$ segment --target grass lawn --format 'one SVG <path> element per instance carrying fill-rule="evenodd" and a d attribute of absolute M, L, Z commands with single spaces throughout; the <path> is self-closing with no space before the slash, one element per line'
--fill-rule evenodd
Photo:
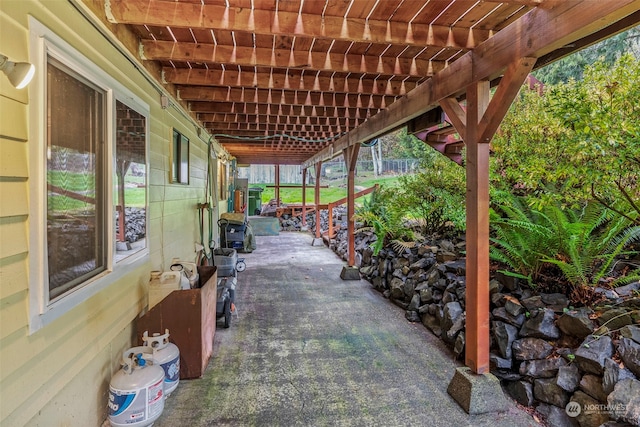
<path fill-rule="evenodd" d="M 346 178 L 342 179 L 321 179 L 321 185 L 328 185 L 329 188 L 320 188 L 320 203 L 326 204 L 347 196 Z M 398 184 L 398 176 L 386 176 L 376 177 L 372 175 L 368 175 L 356 176 L 356 192 L 360 189 L 368 188 L 376 184 L 380 184 L 384 186 L 394 186 Z M 302 188 L 280 188 L 280 198 L 283 204 L 298 204 L 302 203 Z M 263 188 L 261 195 L 262 204 L 268 203 L 271 199 L 275 198 L 275 188 L 267 188 L 267 185 L 274 185 L 272 184 L 253 184 L 249 183 L 249 188 Z M 308 184 L 306 192 L 306 203 L 314 203 L 314 196 L 315 190 L 313 184 Z"/>

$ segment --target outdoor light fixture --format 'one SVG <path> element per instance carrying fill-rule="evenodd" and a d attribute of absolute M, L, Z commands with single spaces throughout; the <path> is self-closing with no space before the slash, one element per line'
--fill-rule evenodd
<path fill-rule="evenodd" d="M 35 73 L 35 65 L 25 62 L 14 62 L 9 60 L 7 56 L 0 54 L 0 70 L 4 72 L 12 85 L 18 89 L 21 89 L 28 85 Z"/>

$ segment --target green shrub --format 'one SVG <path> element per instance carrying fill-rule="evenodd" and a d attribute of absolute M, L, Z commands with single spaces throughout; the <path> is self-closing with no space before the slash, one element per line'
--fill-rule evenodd
<path fill-rule="evenodd" d="M 630 226 L 629 220 L 604 207 L 593 200 L 582 211 L 563 210 L 556 206 L 548 208 L 552 229 L 559 239 L 559 246 L 556 256 L 549 256 L 548 251 L 542 261 L 553 264 L 559 267 L 568 281 L 575 287 L 586 286 L 596 286 L 611 273 L 613 263 L 619 256 L 632 253 L 627 249 L 632 242 L 640 240 L 640 226 Z"/>
<path fill-rule="evenodd" d="M 492 244 L 490 251 L 491 258 L 506 265 L 509 269 L 506 274 L 526 279 L 533 287 L 545 270 L 552 266 L 558 267 L 569 284 L 575 288 L 598 285 L 602 280 L 611 275 L 613 263 L 621 256 L 632 254 L 630 244 L 640 240 L 640 226 L 635 226 L 626 218 L 606 208 L 594 201 L 585 204 L 584 209 L 576 210 L 562 207 L 558 205 L 548 206 L 541 210 L 537 210 L 528 205 L 523 197 L 505 196 L 502 203 L 491 211 L 491 225 L 494 235 L 491 239 Z M 636 277 L 637 271 L 626 277 L 614 279 L 624 283 L 628 282 L 630 277 Z"/>
<path fill-rule="evenodd" d="M 370 230 L 375 234 L 377 239 L 371 246 L 376 256 L 384 246 L 389 243 L 396 246 L 409 247 L 415 245 L 415 241 L 422 237 L 412 231 L 404 222 L 403 212 L 394 208 L 393 198 L 396 196 L 395 188 L 387 189 L 381 186 L 372 192 L 369 198 L 365 198 L 361 206 L 357 207 L 354 216 L 354 220 L 360 222 L 363 226 L 359 230 Z"/>
<path fill-rule="evenodd" d="M 612 67 L 598 61 L 584 71 L 584 80 L 546 86 L 543 97 L 533 91 L 523 90 L 502 123 L 492 142 L 493 155 L 491 160 L 492 186 L 521 195 L 529 197 L 529 203 L 540 209 L 545 206 L 559 204 L 564 207 L 580 208 L 586 201 L 594 199 L 612 209 L 621 200 L 627 205 L 617 212 L 621 214 L 635 213 L 630 216 L 640 226 L 640 185 L 637 172 L 640 168 L 640 108 L 637 101 L 640 97 L 640 61 L 627 55 L 620 58 Z"/>
<path fill-rule="evenodd" d="M 427 234 L 460 233 L 465 229 L 465 194 L 466 188 L 464 168 L 446 158 L 434 150 L 430 150 L 430 152 L 425 154 L 422 160 L 420 173 L 402 176 L 393 201 L 396 210 L 403 211 L 406 217 L 422 220 L 422 233 Z"/>
<path fill-rule="evenodd" d="M 556 254 L 559 246 L 558 236 L 553 232 L 550 219 L 543 213 L 534 209 L 526 203 L 526 199 L 502 192 L 501 203 L 493 208 L 490 213 L 490 223 L 493 234 L 491 238 L 490 257 L 495 261 L 501 262 L 509 268 L 504 274 L 526 279 L 530 286 L 534 286 L 542 271 L 545 263 L 542 258 L 544 253 Z"/>

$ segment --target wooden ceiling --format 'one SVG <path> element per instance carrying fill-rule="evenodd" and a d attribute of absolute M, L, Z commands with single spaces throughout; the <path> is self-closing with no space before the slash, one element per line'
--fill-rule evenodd
<path fill-rule="evenodd" d="M 139 59 L 153 64 L 164 84 L 174 92 L 177 98 L 241 164 L 302 164 L 320 152 L 325 153 L 355 130 L 445 69 L 452 73 L 451 66 L 507 28 L 516 26 L 534 9 L 551 10 L 563 1 L 557 0 L 512 0 L 508 1 L 432 0 L 125 0 L 103 2 L 105 18 L 123 32 L 122 26 L 137 39 Z M 592 30 L 592 34 L 640 8 L 637 1 L 620 1 L 625 11 Z M 565 54 L 572 49 L 563 44 L 554 47 Z M 567 1 L 563 3 L 595 3 L 601 0 Z M 554 50 L 548 49 L 543 53 L 552 55 Z"/>

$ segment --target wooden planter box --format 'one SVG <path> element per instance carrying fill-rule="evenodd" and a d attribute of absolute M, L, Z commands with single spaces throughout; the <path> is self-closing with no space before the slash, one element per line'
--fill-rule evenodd
<path fill-rule="evenodd" d="M 176 290 L 172 292 L 137 320 L 137 339 L 141 346 L 144 331 L 148 331 L 149 335 L 157 332 L 163 334 L 166 328 L 170 334 L 170 341 L 176 345 L 180 352 L 180 379 L 198 378 L 202 376 L 206 368 L 213 349 L 213 342 L 216 326 L 217 268 L 213 266 L 202 266 L 198 268 L 200 284 L 198 289 Z"/>

